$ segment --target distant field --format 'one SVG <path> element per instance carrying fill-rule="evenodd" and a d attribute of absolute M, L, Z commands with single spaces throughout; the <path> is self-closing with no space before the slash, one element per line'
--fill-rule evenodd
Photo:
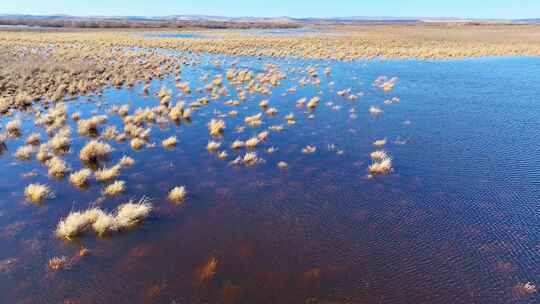
<path fill-rule="evenodd" d="M 493 56 L 540 56 L 540 25 L 504 25 L 500 24 L 478 25 L 449 23 L 443 24 L 425 24 L 331 25 L 315 25 L 301 29 L 284 29 L 277 31 L 228 29 L 152 30 L 153 35 L 140 35 L 151 32 L 147 29 L 88 29 L 0 28 L 0 62 L 3 67 L 0 71 L 0 100 L 1 108 L 24 105 L 26 99 L 54 98 L 67 92 L 74 95 L 98 89 L 108 85 L 132 84 L 141 78 L 148 79 L 168 72 L 169 67 L 160 63 L 168 61 L 153 53 L 145 52 L 136 53 L 126 52 L 124 48 L 149 48 L 240 56 L 286 57 L 322 59 L 352 60 L 364 58 L 395 58 L 442 59 Z M 147 65 L 137 65 L 133 58 L 144 59 Z"/>

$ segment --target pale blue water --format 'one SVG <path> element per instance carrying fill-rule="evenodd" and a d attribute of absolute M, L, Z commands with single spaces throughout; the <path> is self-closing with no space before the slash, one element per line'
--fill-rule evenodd
<path fill-rule="evenodd" d="M 540 132 L 540 58 L 488 58 L 431 62 L 393 60 L 345 62 L 255 58 L 240 58 L 238 66 L 261 72 L 264 63 L 273 62 L 289 76 L 270 96 L 252 95 L 238 109 L 239 117 L 227 119 L 223 148 L 236 139 L 244 140 L 271 125 L 284 123 L 283 117 L 292 111 L 298 122 L 280 133 L 271 132 L 268 142 L 257 149 L 266 162 L 254 167 L 233 167 L 204 150 L 209 138 L 206 124 L 215 112 L 232 110 L 221 102 L 235 98 L 235 91 L 195 113 L 191 124 L 152 126 L 152 140 L 159 146 L 134 153 L 126 143 L 115 143 L 111 164 L 125 154 L 134 157 L 137 164 L 120 175 L 127 183 L 127 194 L 104 201 L 102 207 L 109 210 L 130 198 L 150 195 L 156 208 L 150 219 L 137 229 L 102 240 L 89 233 L 74 243 L 63 242 L 52 235 L 58 221 L 73 208 L 81 209 L 100 196 L 100 187 L 94 182 L 88 191 L 77 191 L 64 180 L 54 181 L 47 177 L 45 169 L 35 161 L 21 162 L 11 156 L 23 139 L 7 142 L 8 151 L 0 158 L 0 262 L 15 258 L 14 266 L 0 272 L 0 303 L 56 303 L 70 300 L 83 303 L 539 303 L 539 294 L 519 294 L 514 286 L 528 282 L 540 285 L 540 211 L 540 170 L 538 137 Z M 70 111 L 80 110 L 86 118 L 101 100 L 100 114 L 113 104 L 131 103 L 131 112 L 138 106 L 157 106 L 157 97 L 142 97 L 140 85 L 133 90 L 107 89 L 102 96 L 69 103 Z M 387 137 L 387 150 L 393 157 L 394 173 L 372 179 L 366 178 L 372 141 Z M 181 81 L 190 81 L 192 89 L 205 84 L 200 78 L 204 73 L 223 74 L 236 58 L 223 57 L 220 68 L 210 64 L 216 57 L 201 57 L 202 64 L 184 66 Z M 233 130 L 247 116 L 261 112 L 257 102 L 265 98 L 280 111 L 275 118 L 265 117 L 263 127 L 238 134 Z M 23 189 L 30 182 L 49 183 L 57 196 L 40 207 L 24 202 Z M 46 265 L 49 258 L 60 255 L 73 256 L 82 244 L 91 252 L 69 270 L 51 274 Z M 308 74 L 289 69 L 303 67 L 319 63 L 320 86 L 298 87 L 298 80 Z M 190 194 L 184 206 L 176 207 L 165 199 L 168 189 L 185 184 Z M 313 96 L 322 91 L 320 104 L 312 119 L 294 104 L 300 98 Z M 218 260 L 216 276 L 209 282 L 197 284 L 196 273 L 212 256 Z M 382 75 L 399 77 L 394 91 L 386 93 L 372 87 L 373 80 Z M 71 153 L 65 157 L 74 169 L 79 169 L 78 150 L 89 139 L 76 137 Z M 177 149 L 170 151 L 159 147 L 160 141 L 174 133 L 180 139 Z M 365 95 L 352 103 L 336 95 L 336 91 L 348 88 Z M 157 92 L 163 83 L 177 94 L 173 80 L 153 81 L 151 92 Z M 371 105 L 379 105 L 385 112 L 376 119 L 367 112 Z M 310 143 L 319 149 L 312 155 L 301 154 L 301 149 Z M 334 144 L 345 152 L 343 156 L 328 150 L 327 144 Z M 385 106 L 383 100 L 398 96 L 401 103 Z M 195 92 L 184 98 L 189 102 L 207 94 Z M 288 170 L 280 170 L 275 165 L 282 160 L 289 164 Z M 38 173 L 36 177 L 19 177 L 32 169 Z M 321 73 L 326 66 L 333 68 L 330 78 Z M 298 92 L 281 95 L 291 86 L 297 86 Z M 279 149 L 273 155 L 264 152 L 270 145 Z M 121 121 L 114 115 L 108 122 L 116 125 Z M 351 119 L 349 110 L 355 108 L 358 118 Z M 240 153 L 229 150 L 229 161 Z M 333 111 L 325 102 L 341 106 Z"/>

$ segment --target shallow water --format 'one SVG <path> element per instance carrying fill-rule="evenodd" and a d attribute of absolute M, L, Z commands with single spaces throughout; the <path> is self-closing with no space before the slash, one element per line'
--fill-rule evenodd
<path fill-rule="evenodd" d="M 222 141 L 231 161 L 238 153 L 227 148 L 234 139 L 246 139 L 272 125 L 285 123 L 284 116 L 292 111 L 298 122 L 281 132 L 271 132 L 269 140 L 256 150 L 266 162 L 252 167 L 232 166 L 204 149 L 209 139 L 206 124 L 216 111 L 225 112 L 232 109 L 221 102 L 235 98 L 235 91 L 196 112 L 190 124 L 153 125 L 151 140 L 158 146 L 135 152 L 129 148 L 129 142 L 115 143 L 110 165 L 126 154 L 135 158 L 135 166 L 122 171 L 120 179 L 127 182 L 127 193 L 101 202 L 102 209 L 113 210 L 119 203 L 145 195 L 152 198 L 155 209 L 149 219 L 135 229 L 100 239 L 89 232 L 72 243 L 56 239 L 53 232 L 59 220 L 73 210 L 83 209 L 100 197 L 101 186 L 93 181 L 88 191 L 77 190 L 66 181 L 49 179 L 46 169 L 36 161 L 19 161 L 12 155 L 33 129 L 32 115 L 20 113 L 25 123 L 24 136 L 7 142 L 7 150 L 0 158 L 0 259 L 0 303 L 236 303 L 538 303 L 539 295 L 520 293 L 516 286 L 528 282 L 539 284 L 540 240 L 538 203 L 540 199 L 538 154 L 540 58 L 490 58 L 434 62 L 404 61 L 369 61 L 347 62 L 219 57 L 198 57 L 200 63 L 183 67 L 181 81 L 190 81 L 193 88 L 205 85 L 200 76 L 222 74 L 233 63 L 260 73 L 267 62 L 275 63 L 289 77 L 268 96 L 252 94 L 238 108 L 238 118 L 226 118 L 227 128 Z M 91 96 L 68 102 L 70 112 L 80 111 L 86 119 L 92 112 L 105 113 L 112 105 L 130 103 L 130 114 L 137 107 L 158 105 L 157 96 L 142 96 L 140 85 L 131 90 L 107 89 L 102 96 Z M 374 140 L 388 138 L 386 149 L 393 157 L 394 172 L 390 175 L 366 178 Z M 263 126 L 236 134 L 234 127 L 242 124 L 244 117 L 261 112 L 257 102 L 265 98 L 280 111 L 275 118 L 265 116 Z M 57 196 L 40 206 L 25 202 L 24 187 L 31 182 L 49 183 Z M 55 272 L 47 269 L 47 261 L 54 256 L 74 257 L 82 246 L 90 250 L 90 255 L 74 260 L 71 269 Z M 166 199 L 168 189 L 184 184 L 190 193 L 185 203 L 177 207 Z M 88 139 L 74 134 L 74 143 L 66 159 L 75 171 L 82 167 L 77 153 Z M 313 116 L 294 106 L 299 97 L 312 97 L 320 93 L 321 101 Z M 308 74 L 303 69 L 318 63 L 321 85 L 298 86 L 298 80 Z M 393 92 L 384 93 L 371 84 L 380 75 L 400 77 Z M 199 278 L 200 269 L 212 258 L 217 259 L 216 275 L 206 281 Z M 346 88 L 365 94 L 356 101 L 347 101 L 335 93 Z M 161 148 L 161 140 L 175 133 L 180 141 L 175 150 Z M 151 92 L 157 92 L 164 83 L 177 95 L 173 78 L 152 83 Z M 372 117 L 367 110 L 373 104 L 385 110 L 379 117 Z M 180 98 L 190 102 L 207 94 L 195 92 Z M 314 155 L 300 152 L 307 144 L 318 147 Z M 398 96 L 401 103 L 387 106 L 382 101 Z M 111 115 L 108 123 L 120 125 L 118 115 Z M 286 170 L 276 168 L 280 160 L 290 164 Z M 331 66 L 333 75 L 326 77 L 321 70 Z M 279 149 L 271 155 L 264 151 L 271 145 Z M 330 144 L 345 152 L 339 156 Z M 284 93 L 295 85 L 297 93 Z M 349 117 L 353 107 L 358 118 Z M 32 170 L 36 176 L 22 177 Z M 220 67 L 211 63 L 220 58 Z M 341 106 L 333 109 L 325 103 Z"/>

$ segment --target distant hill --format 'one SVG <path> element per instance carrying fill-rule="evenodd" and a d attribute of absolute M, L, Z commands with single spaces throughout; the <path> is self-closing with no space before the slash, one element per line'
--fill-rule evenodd
<path fill-rule="evenodd" d="M 358 16 L 327 18 L 306 18 L 274 17 L 237 17 L 194 15 L 176 15 L 151 17 L 139 16 L 91 16 L 47 15 L 29 15 L 5 14 L 0 16 L 0 25 L 20 25 L 29 26 L 85 28 L 176 28 L 191 27 L 214 28 L 291 28 L 319 24 L 392 24 L 415 23 L 482 23 L 491 24 L 495 23 L 514 24 L 540 24 L 540 19 L 523 19 L 515 20 L 493 19 L 473 19 L 451 18 L 388 17 L 384 16 L 376 17 L 366 17 Z"/>

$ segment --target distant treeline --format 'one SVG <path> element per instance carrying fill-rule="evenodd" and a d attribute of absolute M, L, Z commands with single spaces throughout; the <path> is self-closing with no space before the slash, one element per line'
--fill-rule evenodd
<path fill-rule="evenodd" d="M 43 27 L 62 28 L 196 28 L 219 29 L 250 29 L 254 28 L 259 29 L 298 28 L 301 25 L 292 23 L 266 22 L 256 22 L 248 21 L 244 22 L 224 21 L 192 20 L 155 20 L 141 19 L 137 20 L 123 19 L 56 19 L 14 18 L 0 18 L 0 25 Z"/>

